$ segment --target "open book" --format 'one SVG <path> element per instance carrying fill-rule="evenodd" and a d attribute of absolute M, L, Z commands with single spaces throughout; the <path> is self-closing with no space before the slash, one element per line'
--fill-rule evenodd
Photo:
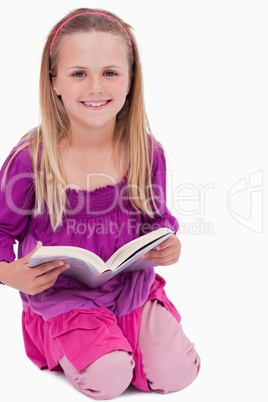
<path fill-rule="evenodd" d="M 62 273 L 73 277 L 84 283 L 90 288 L 94 288 L 106 282 L 114 276 L 124 271 L 125 272 L 149 268 L 158 264 L 149 261 L 140 259 L 140 257 L 164 241 L 174 233 L 170 228 L 161 228 L 156 230 L 131 241 L 120 248 L 105 262 L 98 256 L 92 252 L 82 248 L 70 246 L 44 246 L 35 252 L 30 259 L 29 267 L 34 267 L 43 263 L 58 260 L 63 260 L 72 266 Z"/>

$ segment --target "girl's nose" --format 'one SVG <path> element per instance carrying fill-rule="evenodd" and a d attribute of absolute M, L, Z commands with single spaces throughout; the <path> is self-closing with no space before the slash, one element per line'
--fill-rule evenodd
<path fill-rule="evenodd" d="M 101 79 L 97 78 L 91 78 L 89 81 L 88 85 L 88 89 L 87 89 L 89 94 L 92 95 L 96 94 L 100 94 L 104 93 L 104 89 L 102 84 Z"/>

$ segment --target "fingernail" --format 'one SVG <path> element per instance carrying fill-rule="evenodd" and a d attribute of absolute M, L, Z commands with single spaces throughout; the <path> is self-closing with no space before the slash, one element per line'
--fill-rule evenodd
<path fill-rule="evenodd" d="M 70 268 L 71 265 L 70 264 L 66 264 L 65 268 L 67 269 Z"/>
<path fill-rule="evenodd" d="M 65 262 L 63 261 L 59 261 L 59 265 L 61 266 L 65 264 Z"/>

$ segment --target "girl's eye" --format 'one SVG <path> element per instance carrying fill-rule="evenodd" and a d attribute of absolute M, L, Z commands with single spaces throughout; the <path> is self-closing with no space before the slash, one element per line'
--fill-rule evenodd
<path fill-rule="evenodd" d="M 85 76 L 85 73 L 81 71 L 77 71 L 79 72 L 76 72 L 72 75 L 75 77 L 80 78 Z"/>
<path fill-rule="evenodd" d="M 114 72 L 112 71 L 108 71 L 104 73 L 105 76 L 112 77 L 118 75 Z"/>

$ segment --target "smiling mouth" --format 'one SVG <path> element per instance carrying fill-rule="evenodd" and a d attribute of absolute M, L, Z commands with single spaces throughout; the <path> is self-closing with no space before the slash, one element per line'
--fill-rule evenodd
<path fill-rule="evenodd" d="M 87 106 L 95 108 L 99 108 L 103 106 L 108 104 L 111 100 L 108 100 L 104 101 L 94 101 L 96 102 L 90 101 L 92 102 L 87 101 L 83 101 L 82 103 Z"/>

